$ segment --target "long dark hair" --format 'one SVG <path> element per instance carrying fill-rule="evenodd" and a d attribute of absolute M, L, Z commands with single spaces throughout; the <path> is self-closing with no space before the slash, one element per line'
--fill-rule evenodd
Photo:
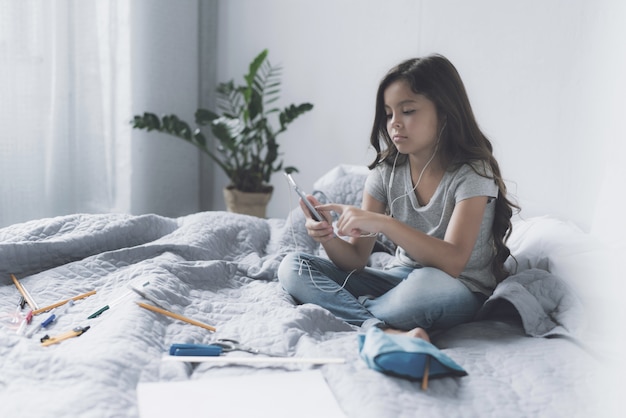
<path fill-rule="evenodd" d="M 441 55 L 436 54 L 429 56 L 407 60 L 390 70 L 380 83 L 377 93 L 375 114 L 370 141 L 376 152 L 375 160 L 369 165 L 370 170 L 381 163 L 392 164 L 397 157 L 397 164 L 404 164 L 409 158 L 405 155 L 399 155 L 387 130 L 387 120 L 384 101 L 384 93 L 388 86 L 397 81 L 406 81 L 414 93 L 423 95 L 434 103 L 436 107 L 440 128 L 446 123 L 441 135 L 438 155 L 443 167 L 449 170 L 455 170 L 463 164 L 469 164 L 480 176 L 486 174 L 475 168 L 474 163 L 481 162 L 488 166 L 499 189 L 495 210 L 495 216 L 492 228 L 492 234 L 495 253 L 492 263 L 492 271 L 498 283 L 509 275 L 504 263 L 511 253 L 505 243 L 512 231 L 511 219 L 514 207 L 519 210 L 519 206 L 508 199 L 506 186 L 502 178 L 499 166 L 493 155 L 492 144 L 480 129 L 476 121 L 463 83 L 456 69 L 450 61 Z"/>

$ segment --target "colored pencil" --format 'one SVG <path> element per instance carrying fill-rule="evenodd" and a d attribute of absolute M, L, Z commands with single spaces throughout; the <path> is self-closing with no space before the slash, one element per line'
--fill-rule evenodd
<path fill-rule="evenodd" d="M 422 384 L 421 386 L 422 390 L 427 390 L 428 386 L 429 372 L 430 356 L 426 355 L 425 365 L 424 370 L 424 372 L 422 380 Z"/>
<path fill-rule="evenodd" d="M 65 300 L 60 301 L 54 304 L 35 310 L 33 310 L 33 314 L 36 315 L 50 310 L 63 305 L 67 303 L 71 300 L 74 301 L 82 299 L 90 296 L 96 293 L 96 292 L 97 291 L 93 290 L 92 291 L 82 294 L 76 296 Z"/>
<path fill-rule="evenodd" d="M 30 307 L 33 311 L 37 309 L 38 308 L 36 304 L 29 294 L 19 281 L 14 274 L 11 274 L 11 277 L 15 285 Z"/>
<path fill-rule="evenodd" d="M 194 325 L 201 327 L 210 331 L 216 331 L 216 328 L 211 326 L 194 320 L 172 312 L 166 310 L 158 307 L 146 304 L 141 302 L 137 302 L 138 305 L 143 308 L 175 319 Z"/>

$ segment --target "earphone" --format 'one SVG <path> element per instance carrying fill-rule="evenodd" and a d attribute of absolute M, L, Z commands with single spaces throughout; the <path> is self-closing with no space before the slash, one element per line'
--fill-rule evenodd
<path fill-rule="evenodd" d="M 340 291 L 345 288 L 349 279 L 357 270 L 355 269 L 349 272 L 346 277 L 344 281 L 338 289 L 332 290 L 325 290 L 318 286 L 314 279 L 312 274 L 311 267 L 307 260 L 302 259 L 299 255 L 298 242 L 296 238 L 294 229 L 293 224 L 293 220 L 294 219 L 290 218 L 290 229 L 292 237 L 295 247 L 295 252 L 298 253 L 298 262 L 299 264 L 298 275 L 302 276 L 303 272 L 303 268 L 306 267 L 308 271 L 310 280 L 316 288 L 322 292 L 327 293 L 336 293 Z M 291 202 L 291 197 L 289 200 L 290 208 L 290 212 L 292 211 Z M 364 236 L 375 236 L 376 234 L 372 235 L 361 235 Z M 290 186 L 290 196 L 292 189 Z"/>
<path fill-rule="evenodd" d="M 397 151 L 393 163 L 387 190 L 387 200 L 390 201 L 389 206 L 389 216 L 393 218 L 393 205 L 396 201 L 409 195 L 415 191 L 420 183 L 424 173 L 426 169 L 432 161 L 437 153 L 442 134 L 447 124 L 447 117 L 439 133 L 433 153 L 421 171 L 417 181 L 416 180 L 415 186 L 404 194 L 399 196 L 392 200 L 391 199 L 391 189 L 393 182 L 395 173 L 395 169 L 399 153 Z"/>

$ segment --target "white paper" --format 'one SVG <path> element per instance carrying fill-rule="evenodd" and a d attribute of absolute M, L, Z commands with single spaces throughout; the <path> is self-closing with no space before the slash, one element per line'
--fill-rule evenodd
<path fill-rule="evenodd" d="M 244 417 L 300 418 L 311 417 L 337 418 L 346 416 L 339 407 L 320 370 L 253 374 L 248 375 L 173 382 L 140 383 L 137 389 L 140 418 L 170 418 L 175 416 L 239 418 Z"/>
<path fill-rule="evenodd" d="M 315 357 L 267 357 L 235 356 L 178 356 L 166 355 L 162 357 L 164 361 L 180 362 L 203 363 L 226 364 L 258 364 L 262 363 L 267 364 L 286 364 L 291 363 L 324 365 L 322 364 L 338 364 L 345 363 L 345 358 Z"/>

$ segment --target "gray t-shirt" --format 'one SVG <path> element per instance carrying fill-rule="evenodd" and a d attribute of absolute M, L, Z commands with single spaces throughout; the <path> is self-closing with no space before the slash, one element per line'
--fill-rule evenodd
<path fill-rule="evenodd" d="M 391 188 L 390 183 L 392 167 L 386 164 L 380 164 L 370 172 L 365 184 L 365 191 L 377 200 L 385 204 L 393 217 L 416 229 L 436 238 L 443 239 L 456 204 L 462 200 L 478 196 L 485 196 L 489 198 L 476 243 L 465 269 L 458 278 L 471 290 L 490 295 L 495 287 L 496 281 L 491 269 L 491 263 L 494 253 L 492 231 L 495 209 L 495 199 L 498 195 L 498 188 L 494 180 L 477 174 L 468 164 L 463 165 L 455 171 L 446 171 L 429 203 L 424 206 L 420 205 L 412 188 L 410 168 L 408 163 L 395 167 Z M 392 264 L 419 268 L 421 265 L 411 258 L 402 247 L 397 247 L 395 260 Z M 482 173 L 492 178 L 491 170 L 480 161 L 472 165 Z"/>

